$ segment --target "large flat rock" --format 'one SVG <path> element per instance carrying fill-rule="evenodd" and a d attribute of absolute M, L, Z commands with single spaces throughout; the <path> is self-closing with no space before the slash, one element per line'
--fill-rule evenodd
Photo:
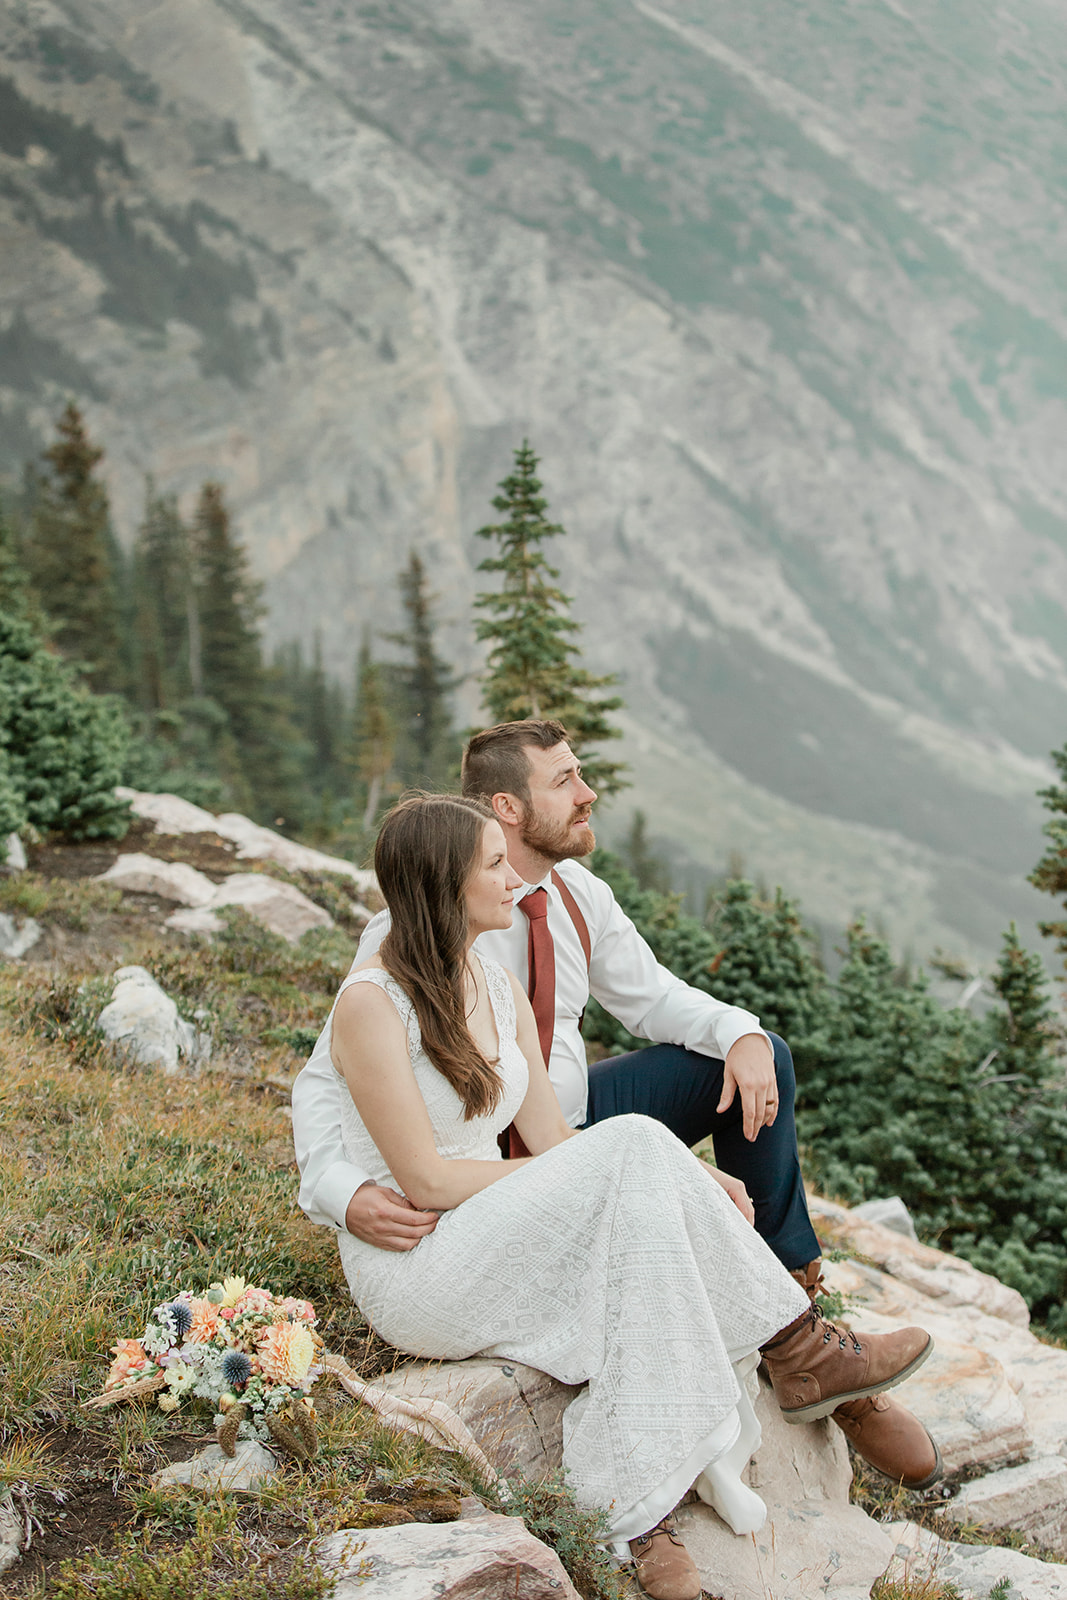
<path fill-rule="evenodd" d="M 330 915 L 294 885 L 272 877 L 265 873 L 232 874 L 214 889 L 210 902 L 175 913 L 166 920 L 166 926 L 180 932 L 209 934 L 219 931 L 223 924 L 216 914 L 225 907 L 240 907 L 272 932 L 295 944 L 307 932 L 314 928 L 329 928 L 335 926 Z"/>
<path fill-rule="evenodd" d="M 955 1584 L 966 1600 L 989 1600 L 994 1588 L 1005 1578 L 1009 1580 L 1008 1592 L 1000 1591 L 998 1600 L 1067 1600 L 1067 1566 L 1040 1561 L 1006 1548 L 968 1545 L 943 1540 L 908 1521 L 885 1525 L 894 1545 L 894 1558 L 886 1575 L 899 1582 L 909 1577 L 917 1586 L 910 1592 L 919 1593 L 918 1582 L 935 1574 L 940 1581 Z"/>
<path fill-rule="evenodd" d="M 461 1416 L 490 1460 L 503 1475 L 517 1471 L 535 1479 L 559 1468 L 562 1456 L 562 1419 L 565 1408 L 580 1389 L 562 1384 L 536 1369 L 517 1363 L 478 1357 L 451 1363 L 418 1362 L 375 1380 L 377 1387 L 410 1397 L 425 1395 L 445 1401 Z"/>
<path fill-rule="evenodd" d="M 210 903 L 216 892 L 216 884 L 205 875 L 185 862 L 169 862 L 138 852 L 119 854 L 110 868 L 96 879 L 126 892 L 150 894 L 189 907 L 200 907 Z"/>
<path fill-rule="evenodd" d="M 944 1505 L 944 1515 L 955 1522 L 982 1530 L 1014 1530 L 1030 1541 L 1067 1558 L 1067 1458 L 1057 1455 L 1031 1459 L 1013 1467 L 994 1472 L 964 1484 L 955 1498 Z"/>
<path fill-rule="evenodd" d="M 475 1520 L 440 1524 L 411 1524 L 390 1528 L 340 1531 L 316 1544 L 315 1555 L 336 1582 L 332 1600 L 580 1600 L 556 1553 L 528 1532 L 520 1518 L 490 1514 Z"/>
<path fill-rule="evenodd" d="M 762 1430 L 762 1443 L 745 1476 L 767 1505 L 768 1520 L 759 1534 L 736 1537 L 711 1509 L 699 1503 L 684 1505 L 679 1512 L 680 1529 L 701 1573 L 705 1590 L 732 1600 L 811 1600 L 826 1594 L 837 1600 L 868 1600 L 872 1584 L 886 1568 L 893 1546 L 881 1527 L 857 1507 L 847 1504 L 851 1473 L 844 1435 L 829 1421 L 797 1425 L 785 1422 L 768 1386 L 761 1382 L 754 1408 Z"/>

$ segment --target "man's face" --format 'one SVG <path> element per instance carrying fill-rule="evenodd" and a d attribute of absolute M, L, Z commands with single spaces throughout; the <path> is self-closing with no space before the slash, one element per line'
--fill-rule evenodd
<path fill-rule="evenodd" d="M 563 742 L 549 750 L 533 747 L 525 748 L 530 772 L 529 788 L 530 802 L 525 807 L 519 834 L 525 846 L 551 862 L 584 856 L 594 850 L 596 840 L 588 819 L 597 795 L 582 778 L 579 763 L 567 744 Z"/>

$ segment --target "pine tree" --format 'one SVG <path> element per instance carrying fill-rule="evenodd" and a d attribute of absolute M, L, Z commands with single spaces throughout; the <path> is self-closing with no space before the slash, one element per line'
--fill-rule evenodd
<path fill-rule="evenodd" d="M 240 745 L 249 740 L 263 715 L 264 677 L 258 626 L 264 613 L 260 584 L 253 578 L 245 549 L 234 538 L 221 484 L 209 481 L 203 484 L 194 516 L 192 540 L 193 568 L 198 605 L 200 672 L 204 693 L 225 709 Z"/>
<path fill-rule="evenodd" d="M 143 519 L 137 535 L 132 559 L 136 698 L 144 710 L 155 711 L 173 708 L 192 693 L 190 662 L 198 622 L 191 622 L 197 611 L 189 537 L 173 495 L 159 495 L 149 479 Z"/>
<path fill-rule="evenodd" d="M 1052 785 L 1037 792 L 1051 816 L 1042 831 L 1049 842 L 1044 854 L 1028 879 L 1035 887 L 1056 897 L 1063 898 L 1067 910 L 1067 744 L 1051 754 L 1051 758 L 1064 782 Z M 1041 933 L 1056 939 L 1059 952 L 1067 959 L 1067 919 L 1040 923 Z"/>
<path fill-rule="evenodd" d="M 356 770 L 363 789 L 364 801 L 362 827 L 365 834 L 373 828 L 381 803 L 387 780 L 392 772 L 396 738 L 395 722 L 391 712 L 385 677 L 381 665 L 372 660 L 368 641 L 364 639 L 361 645 L 357 665 L 357 680 L 354 728 L 354 749 Z"/>
<path fill-rule="evenodd" d="M 992 1015 L 995 1055 L 995 1069 L 998 1076 L 1037 1090 L 1057 1076 L 1060 1065 L 1063 1031 L 1049 996 L 1049 985 L 1040 956 L 1023 948 L 1014 921 L 1003 936 L 1001 954 L 991 984 L 1005 1007 Z"/>
<path fill-rule="evenodd" d="M 433 608 L 435 597 L 430 591 L 425 567 L 419 555 L 413 551 L 399 581 L 408 626 L 405 631 L 389 635 L 390 640 L 403 646 L 412 659 L 394 669 L 399 701 L 399 730 L 403 736 L 396 761 L 403 783 L 426 788 L 440 787 L 447 779 L 451 769 L 459 764 L 459 741 L 453 730 L 448 700 L 458 681 L 436 650 Z"/>
<path fill-rule="evenodd" d="M 264 613 L 260 584 L 253 577 L 246 552 L 234 536 L 221 484 L 208 482 L 202 486 L 191 530 L 192 570 L 195 587 L 198 652 L 199 670 L 191 662 L 190 679 L 200 678 L 203 700 L 220 708 L 227 721 L 215 745 L 215 761 L 237 804 L 274 825 L 298 828 L 308 819 L 310 795 L 305 775 L 311 760 L 308 743 L 287 713 L 280 683 L 263 665 L 258 625 Z"/>
<path fill-rule="evenodd" d="M 631 824 L 620 851 L 628 869 L 633 875 L 641 889 L 667 893 L 670 889 L 670 871 L 667 862 L 654 851 L 648 838 L 646 813 L 637 808 L 632 814 Z"/>
<path fill-rule="evenodd" d="M 123 781 L 129 730 L 117 699 L 92 694 L 76 682 L 73 668 L 48 649 L 28 618 L 0 608 L 0 832 L 5 833 L 28 824 L 43 833 L 56 832 L 72 838 L 121 837 L 129 826 L 128 807 L 115 798 L 115 786 Z"/>
<path fill-rule="evenodd" d="M 515 469 L 499 486 L 502 491 L 491 503 L 507 520 L 477 529 L 478 536 L 498 542 L 501 554 L 484 559 L 477 570 L 503 574 L 503 590 L 476 596 L 475 605 L 491 614 L 477 625 L 477 637 L 491 642 L 481 698 L 494 721 L 555 717 L 567 726 L 591 784 L 608 796 L 625 787 L 622 764 L 589 755 L 588 747 L 621 735 L 607 715 L 621 706 L 621 698 L 597 694 L 617 681 L 613 675 L 595 677 L 574 664 L 580 650 L 570 639 L 581 628 L 566 612 L 572 600 L 555 585 L 559 570 L 550 565 L 541 547 L 545 540 L 563 535 L 563 528 L 546 520 L 547 507 L 536 472 L 538 459 L 526 440 L 515 453 Z"/>
<path fill-rule="evenodd" d="M 52 639 L 59 650 L 80 668 L 94 688 L 123 688 L 125 677 L 120 619 L 121 556 L 111 528 L 107 491 L 95 471 L 105 454 L 89 440 L 79 408 L 70 401 L 57 424 L 58 440 L 44 452 L 45 471 L 35 477 L 23 556 L 36 597 L 53 625 Z"/>

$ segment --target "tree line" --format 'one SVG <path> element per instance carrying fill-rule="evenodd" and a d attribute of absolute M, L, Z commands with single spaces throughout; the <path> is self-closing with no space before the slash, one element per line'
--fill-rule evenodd
<path fill-rule="evenodd" d="M 89 743 L 102 762 L 96 775 L 74 757 L 86 740 L 73 740 L 67 754 L 69 784 L 101 795 L 118 781 L 146 789 L 166 789 L 214 809 L 233 807 L 307 837 L 358 853 L 368 845 L 381 810 L 406 787 L 443 788 L 457 782 L 462 733 L 455 727 L 453 700 L 461 679 L 439 652 L 435 600 L 424 564 L 414 548 L 398 577 L 403 627 L 379 636 L 364 634 L 350 685 L 339 683 L 324 671 L 320 638 L 285 643 L 267 663 L 261 643 L 262 591 L 239 540 L 220 483 L 204 482 L 190 517 L 183 517 L 176 496 L 147 481 L 143 515 L 128 556 L 115 536 L 101 464 L 105 452 L 91 440 L 78 407 L 70 402 L 57 422 L 55 440 L 25 472 L 20 490 L 0 512 L 0 609 L 25 641 L 23 676 L 33 668 L 70 699 L 72 723 L 95 731 Z M 575 623 L 542 545 L 564 531 L 548 521 L 533 449 L 524 443 L 493 504 L 505 517 L 478 532 L 497 547 L 481 569 L 500 576 L 500 587 L 476 597 L 476 635 L 489 646 L 482 699 L 489 721 L 530 714 L 566 719 L 603 788 L 610 792 L 623 784 L 621 765 L 596 756 L 595 743 L 618 736 L 608 717 L 621 700 L 603 692 L 614 679 L 592 676 L 579 665 Z M 9 799 L 1 821 L 53 829 L 62 814 L 66 832 L 89 834 L 114 826 L 114 803 L 86 800 L 72 811 L 33 804 L 28 764 L 36 723 L 31 718 L 0 732 Z M 43 773 L 37 787 L 55 790 L 59 775 Z M 24 817 L 14 795 L 22 784 Z"/>
<path fill-rule="evenodd" d="M 261 599 L 218 483 L 205 483 L 187 521 L 172 496 L 147 486 L 144 515 L 128 558 L 114 539 L 100 461 L 76 407 L 67 407 L 52 444 L 0 522 L 0 835 L 17 828 L 72 837 L 121 836 L 129 822 L 114 785 L 172 789 L 209 805 L 230 804 L 357 854 L 369 846 L 379 814 L 403 785 L 454 786 L 461 738 L 452 715 L 457 676 L 440 654 L 429 576 L 415 551 L 398 576 L 404 628 L 387 636 L 363 638 L 351 687 L 329 680 L 315 639 L 309 657 L 294 643 L 265 663 L 260 643 Z M 809 1176 L 844 1202 L 896 1192 L 910 1208 L 923 1238 L 955 1251 L 1019 1289 L 1052 1331 L 1067 1337 L 1067 1113 L 1062 1027 L 1041 962 L 1009 928 L 991 982 L 994 1002 L 985 1015 L 943 1005 L 861 920 L 847 930 L 836 977 L 830 976 L 795 904 L 734 874 L 720 884 L 704 919 L 688 915 L 637 811 L 618 856 L 599 850 L 591 859 L 664 964 L 686 981 L 751 1010 L 790 1041 L 798 1066 L 798 1126 Z M 480 565 L 497 586 L 476 596 L 476 634 L 488 647 L 481 689 L 486 721 L 552 715 L 568 725 L 596 788 L 614 794 L 625 785 L 625 770 L 599 748 L 616 737 L 614 681 L 582 668 L 576 627 L 545 546 L 564 531 L 548 519 L 534 451 L 524 442 L 493 503 L 500 518 L 478 530 L 492 551 Z M 1053 756 L 1061 782 L 1041 792 L 1049 813 L 1046 850 L 1030 881 L 1067 904 L 1067 745 Z M 583 1024 L 591 1046 L 610 1052 L 641 1046 L 593 1001 Z M 1067 957 L 1067 919 L 1042 925 Z"/>

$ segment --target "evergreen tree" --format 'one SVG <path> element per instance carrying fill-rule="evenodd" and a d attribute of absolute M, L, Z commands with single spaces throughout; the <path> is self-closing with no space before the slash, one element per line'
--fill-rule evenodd
<path fill-rule="evenodd" d="M 1031 1090 L 1040 1089 L 1060 1073 L 1063 1030 L 1050 999 L 1048 981 L 1040 956 L 1022 947 L 1014 921 L 1003 936 L 1001 955 L 991 984 L 1005 1007 L 992 1015 L 996 1075 Z"/>
<path fill-rule="evenodd" d="M 132 560 L 136 699 L 145 710 L 156 711 L 174 707 L 192 693 L 190 663 L 192 644 L 197 634 L 196 605 L 188 531 L 182 521 L 174 495 L 159 495 L 149 479 L 143 519 L 136 538 Z"/>
<path fill-rule="evenodd" d="M 565 530 L 546 519 L 547 507 L 536 472 L 538 459 L 526 440 L 515 453 L 515 469 L 502 483 L 492 504 L 507 520 L 477 530 L 480 537 L 497 541 L 501 554 L 484 559 L 477 570 L 503 574 L 503 590 L 478 594 L 474 604 L 490 614 L 477 625 L 477 638 L 491 641 L 482 697 L 490 717 L 497 722 L 529 717 L 558 719 L 567 726 L 591 784 L 607 796 L 625 787 L 622 764 L 589 755 L 587 747 L 621 735 L 608 718 L 623 703 L 619 697 L 597 694 L 617 681 L 613 675 L 595 677 L 577 666 L 578 646 L 570 640 L 580 627 L 566 612 L 571 600 L 554 584 L 560 573 L 549 563 L 541 547 L 545 540 L 560 536 Z"/>
<path fill-rule="evenodd" d="M 125 676 L 120 620 L 121 557 L 111 529 L 107 491 L 95 471 L 105 454 L 89 440 L 79 408 L 70 401 L 57 424 L 58 440 L 44 452 L 45 471 L 36 476 L 22 555 L 37 598 L 53 625 L 52 640 L 68 659 L 76 662 L 94 688 L 123 688 Z"/>
<path fill-rule="evenodd" d="M 195 588 L 199 669 L 191 662 L 190 679 L 200 678 L 203 702 L 219 707 L 227 719 L 215 745 L 215 764 L 238 805 L 273 825 L 298 828 L 308 819 L 309 795 L 306 777 L 310 753 L 306 739 L 288 716 L 280 683 L 263 665 L 258 625 L 264 613 L 260 584 L 253 578 L 246 552 L 234 536 L 221 484 L 207 481 L 201 489 L 191 530 L 192 571 Z"/>
<path fill-rule="evenodd" d="M 354 724 L 354 750 L 356 771 L 363 791 L 362 828 L 365 834 L 373 828 L 393 766 L 396 738 L 395 722 L 390 708 L 387 687 L 382 667 L 371 659 L 369 643 L 365 638 L 361 645 L 357 665 L 356 702 Z"/>
<path fill-rule="evenodd" d="M 1050 844 L 1028 880 L 1039 889 L 1063 900 L 1067 910 L 1067 744 L 1050 754 L 1063 782 L 1038 791 L 1038 796 L 1052 816 L 1042 830 Z M 1067 919 L 1040 923 L 1041 933 L 1056 939 L 1059 952 L 1067 959 Z"/>
<path fill-rule="evenodd" d="M 388 636 L 409 651 L 411 660 L 394 669 L 398 692 L 400 745 L 396 761 L 403 783 L 432 789 L 443 785 L 459 761 L 459 740 L 452 727 L 449 699 L 458 681 L 436 651 L 433 607 L 435 596 L 430 592 L 425 567 L 419 555 L 413 551 L 399 581 L 407 622 L 407 630 Z"/>
<path fill-rule="evenodd" d="M 73 668 L 48 649 L 28 618 L 0 608 L 0 834 L 29 825 L 43 833 L 56 832 L 72 838 L 121 837 L 129 826 L 128 807 L 115 798 L 115 786 L 123 781 L 129 730 L 117 700 L 94 695 L 76 683 Z"/>
<path fill-rule="evenodd" d="M 667 862 L 653 850 L 647 834 L 647 818 L 643 810 L 637 809 L 632 813 L 631 824 L 620 851 L 628 869 L 642 889 L 666 893 L 670 890 L 670 871 Z"/>
<path fill-rule="evenodd" d="M 225 710 L 240 745 L 249 742 L 263 716 L 264 677 L 258 628 L 264 612 L 260 584 L 253 578 L 245 549 L 234 538 L 221 484 L 208 481 L 202 487 L 193 522 L 193 570 L 198 603 L 200 672 L 203 692 Z"/>

